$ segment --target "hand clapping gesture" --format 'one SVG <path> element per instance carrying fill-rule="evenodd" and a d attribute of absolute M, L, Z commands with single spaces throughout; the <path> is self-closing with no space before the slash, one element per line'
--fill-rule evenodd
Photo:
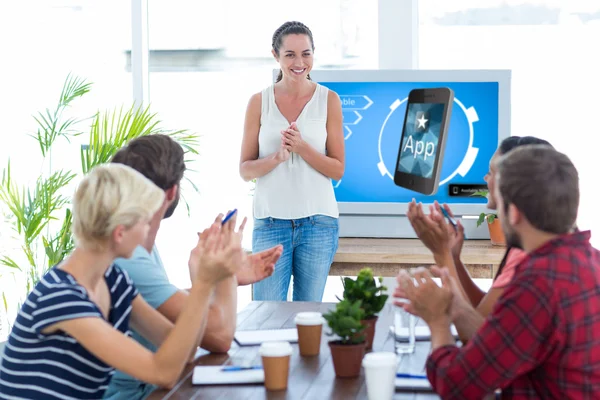
<path fill-rule="evenodd" d="M 199 234 L 198 242 L 195 248 L 192 250 L 188 264 L 190 271 L 190 277 L 193 285 L 196 281 L 201 281 L 213 285 L 228 277 L 235 275 L 241 266 L 245 256 L 241 245 L 242 233 L 246 220 L 245 218 L 238 230 L 235 229 L 236 221 L 235 214 L 223 227 L 221 223 L 223 216 L 221 213 L 215 220 L 211 227 Z"/>
<path fill-rule="evenodd" d="M 407 216 L 416 234 L 426 247 L 435 255 L 439 256 L 451 250 L 453 256 L 459 257 L 462 247 L 464 235 L 464 230 L 460 221 L 457 221 L 457 230 L 446 221 L 441 211 L 441 207 L 437 201 L 430 208 L 430 215 L 425 215 L 421 204 L 417 204 L 414 199 L 409 205 Z M 450 216 L 454 216 L 448 206 L 445 205 L 443 206 Z"/>
<path fill-rule="evenodd" d="M 398 286 L 394 294 L 395 298 L 407 299 L 411 303 L 405 303 L 397 300 L 395 304 L 402 307 L 410 313 L 422 318 L 427 323 L 430 325 L 439 321 L 450 321 L 451 317 L 450 312 L 455 294 L 453 290 L 451 278 L 446 269 L 441 270 L 437 268 L 432 271 L 440 275 L 442 282 L 442 287 L 438 286 L 432 279 L 431 274 L 426 269 L 421 267 L 414 270 L 411 277 L 405 270 L 401 270 L 397 278 Z"/>

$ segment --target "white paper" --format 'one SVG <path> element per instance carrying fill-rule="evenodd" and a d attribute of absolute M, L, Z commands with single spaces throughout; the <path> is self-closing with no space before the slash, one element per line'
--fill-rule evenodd
<path fill-rule="evenodd" d="M 395 383 L 396 388 L 400 389 L 413 390 L 415 389 L 432 391 L 433 390 L 430 383 L 428 379 L 408 378 L 396 378 Z"/>
<path fill-rule="evenodd" d="M 427 341 L 431 339 L 431 333 L 429 327 L 425 325 L 420 325 L 415 327 L 415 339 L 418 341 Z M 403 339 L 408 339 L 408 328 L 402 328 L 396 333 L 396 337 Z M 451 332 L 454 337 L 458 339 L 458 334 L 455 326 L 451 324 Z M 394 326 L 390 326 L 390 333 L 394 334 L 395 330 L 394 331 Z"/>
<path fill-rule="evenodd" d="M 247 384 L 264 383 L 264 371 L 261 369 L 253 369 L 237 371 L 232 371 L 226 372 L 222 371 L 223 366 L 198 366 L 193 369 L 192 384 L 197 385 L 209 385 L 232 384 Z"/>
<path fill-rule="evenodd" d="M 275 341 L 286 341 L 292 343 L 298 342 L 297 328 L 293 328 L 291 329 L 258 330 L 248 331 L 237 331 L 235 334 L 235 341 L 241 346 L 246 346 L 259 345 L 264 342 Z"/>

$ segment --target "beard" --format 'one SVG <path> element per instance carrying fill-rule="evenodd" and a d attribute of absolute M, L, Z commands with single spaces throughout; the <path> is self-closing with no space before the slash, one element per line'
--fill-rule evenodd
<path fill-rule="evenodd" d="M 508 222 L 501 221 L 502 229 L 505 236 L 506 243 L 507 247 L 512 248 L 517 248 L 522 250 L 523 249 L 522 245 L 522 241 L 520 235 L 512 228 Z"/>
<path fill-rule="evenodd" d="M 164 216 L 163 219 L 166 219 L 172 216 L 179 202 L 180 196 L 179 189 L 178 187 L 176 197 L 170 205 L 166 211 Z"/>

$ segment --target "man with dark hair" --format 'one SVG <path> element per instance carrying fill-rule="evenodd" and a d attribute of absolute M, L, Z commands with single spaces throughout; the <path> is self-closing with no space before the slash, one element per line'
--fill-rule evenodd
<path fill-rule="evenodd" d="M 487 292 L 482 290 L 471 277 L 461 259 L 461 254 L 464 241 L 464 228 L 459 218 L 456 228 L 449 224 L 443 214 L 442 207 L 452 218 L 454 215 L 448 204 L 441 204 L 434 202 L 429 215 L 424 214 L 422 206 L 413 200 L 409 205 L 407 216 L 418 237 L 432 253 L 436 264 L 446 266 L 451 276 L 455 277 L 459 283 L 463 294 L 480 316 L 473 313 L 471 318 L 453 321 L 461 341 L 465 342 L 469 340 L 481 326 L 512 279 L 516 268 L 527 255 L 522 249 L 509 245 L 493 279 L 491 287 Z M 502 141 L 489 162 L 489 170 L 484 179 L 488 185 L 487 208 L 493 210 L 497 209 L 496 202 L 493 196 L 496 178 L 497 160 L 511 151 L 519 147 L 533 144 L 551 146 L 546 140 L 531 136 L 510 136 Z M 397 296 L 402 297 L 402 289 L 397 286 Z"/>
<path fill-rule="evenodd" d="M 398 282 L 410 304 L 402 305 L 406 310 L 421 317 L 431 329 L 432 351 L 427 361 L 427 375 L 435 391 L 443 398 L 482 398 L 500 388 L 503 398 L 553 398 L 592 399 L 600 393 L 600 347 L 597 341 L 600 324 L 600 252 L 590 245 L 590 231 L 573 231 L 579 206 L 579 186 L 577 170 L 567 156 L 545 145 L 527 145 L 515 149 L 498 160 L 494 196 L 500 221 L 509 244 L 522 248 L 528 255 L 516 268 L 514 277 L 477 333 L 461 348 L 457 347 L 450 331 L 450 321 L 474 312 L 460 293 L 457 281 L 443 268 L 432 267 L 433 275 L 441 275 L 442 287 L 437 285 L 426 270 L 420 269 L 411 276 L 404 272 L 399 273 Z"/>
<path fill-rule="evenodd" d="M 131 141 L 114 156 L 112 162 L 125 164 L 137 170 L 166 192 L 165 200 L 163 205 L 150 221 L 150 227 L 145 244 L 137 248 L 130 259 L 118 259 L 115 263 L 129 275 L 137 289 L 147 302 L 174 324 L 188 299 L 188 292 L 180 289 L 170 283 L 161 259 L 155 245 L 156 236 L 162 220 L 171 216 L 178 204 L 180 195 L 180 184 L 185 172 L 184 153 L 182 147 L 169 136 L 160 134 L 141 136 Z M 213 352 L 227 352 L 231 345 L 236 326 L 237 298 L 237 286 L 255 283 L 271 275 L 275 265 L 282 252 L 281 245 L 263 252 L 247 256 L 243 265 L 237 275 L 221 282 L 216 286 L 210 306 L 204 333 L 199 340 L 200 347 Z M 123 373 L 117 371 L 113 377 L 104 398 L 113 400 L 120 399 L 142 399 L 154 390 L 154 386 L 143 383 Z M 152 351 L 156 351 L 156 344 L 150 342 L 133 330 L 132 337 Z"/>

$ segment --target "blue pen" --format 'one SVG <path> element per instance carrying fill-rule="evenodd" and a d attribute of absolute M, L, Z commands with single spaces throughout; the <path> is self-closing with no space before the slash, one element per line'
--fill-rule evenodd
<path fill-rule="evenodd" d="M 222 224 L 223 225 L 229 221 L 237 211 L 237 209 L 235 209 L 233 210 L 227 214 L 225 218 L 223 219 Z"/>
<path fill-rule="evenodd" d="M 440 207 L 442 213 L 447 220 L 448 220 L 455 230 L 456 232 L 458 229 L 457 222 L 455 221 L 443 207 Z M 465 240 L 466 239 L 466 235 L 463 230 L 463 234 Z"/>
<path fill-rule="evenodd" d="M 398 378 L 418 379 L 428 379 L 427 376 L 423 375 L 415 375 L 403 373 L 397 373 L 396 376 Z"/>
<path fill-rule="evenodd" d="M 258 370 L 262 369 L 262 366 L 252 366 L 248 367 L 238 366 L 224 366 L 221 371 L 226 372 L 240 371 L 249 370 Z"/>

